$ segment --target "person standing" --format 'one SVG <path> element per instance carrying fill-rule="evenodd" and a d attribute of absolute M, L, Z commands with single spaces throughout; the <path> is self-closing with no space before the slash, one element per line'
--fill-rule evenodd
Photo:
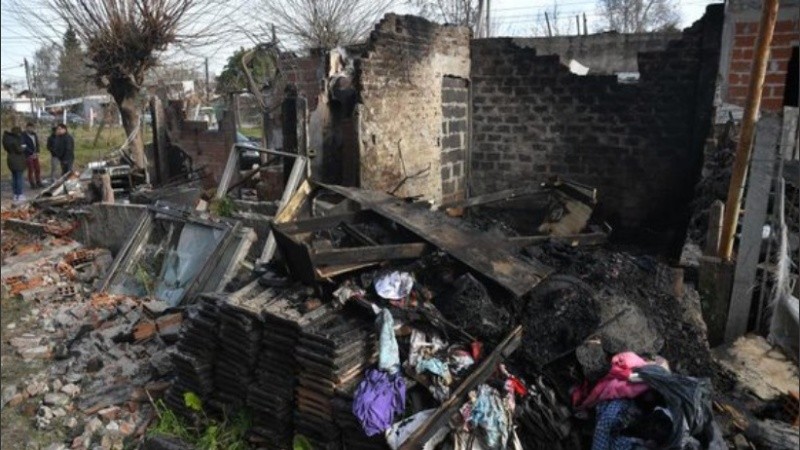
<path fill-rule="evenodd" d="M 74 139 L 69 133 L 66 125 L 62 123 L 56 126 L 56 134 L 53 146 L 53 154 L 60 162 L 62 176 L 72 171 L 72 168 L 74 160 Z"/>
<path fill-rule="evenodd" d="M 53 154 L 57 127 L 52 127 L 50 135 L 48 137 L 46 145 L 51 157 L 50 172 L 50 178 L 52 184 L 56 181 L 56 171 L 60 166 L 60 162 L 57 157 Z"/>
<path fill-rule="evenodd" d="M 19 126 L 14 126 L 11 130 L 3 133 L 2 141 L 3 147 L 8 153 L 7 164 L 12 174 L 12 180 L 13 200 L 14 204 L 19 204 L 25 200 L 23 191 L 24 187 L 24 173 L 26 166 L 26 161 L 25 152 L 23 148 L 22 131 Z"/>
<path fill-rule="evenodd" d="M 38 137 L 33 123 L 29 122 L 26 125 L 26 129 L 22 136 L 23 142 L 25 146 L 24 151 L 25 151 L 29 183 L 32 189 L 43 187 L 40 170 L 39 153 L 40 146 Z"/>

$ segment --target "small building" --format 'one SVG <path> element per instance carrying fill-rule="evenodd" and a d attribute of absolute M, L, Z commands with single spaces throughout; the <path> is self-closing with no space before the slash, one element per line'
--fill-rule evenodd
<path fill-rule="evenodd" d="M 65 110 L 78 114 L 85 119 L 90 121 L 94 118 L 102 117 L 105 110 L 109 105 L 113 104 L 113 100 L 109 94 L 101 94 L 99 95 L 91 95 L 69 99 L 58 102 L 45 106 L 46 110 L 53 114 L 60 114 Z"/>
<path fill-rule="evenodd" d="M 9 108 L 21 113 L 38 113 L 44 109 L 45 102 L 45 98 L 41 97 L 33 97 L 32 99 L 29 91 L 23 91 L 17 94 L 14 91 L 10 86 L 4 85 L 0 94 L 0 100 L 3 108 Z"/>

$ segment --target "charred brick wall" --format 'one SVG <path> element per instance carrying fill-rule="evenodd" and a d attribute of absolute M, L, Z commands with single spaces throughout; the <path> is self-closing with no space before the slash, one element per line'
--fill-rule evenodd
<path fill-rule="evenodd" d="M 466 191 L 465 174 L 465 158 L 469 143 L 468 125 L 469 93 L 469 85 L 468 80 L 458 77 L 446 76 L 442 80 L 442 111 L 441 168 L 440 172 L 442 183 L 442 203 L 446 204 L 465 198 Z"/>
<path fill-rule="evenodd" d="M 465 27 L 442 26 L 418 17 L 389 14 L 376 27 L 372 33 L 365 52 L 356 63 L 356 87 L 360 95 L 356 113 L 359 153 L 360 185 L 366 189 L 391 190 L 402 184 L 396 195 L 420 196 L 439 203 L 444 197 L 453 198 L 465 192 L 463 164 L 466 157 L 466 138 L 456 146 L 451 134 L 443 129 L 445 105 L 443 98 L 444 77 L 468 80 L 470 71 L 470 31 Z"/>
<path fill-rule="evenodd" d="M 218 183 L 225 168 L 230 151 L 235 141 L 236 131 L 236 122 L 234 112 L 226 111 L 219 123 L 219 129 L 209 131 L 207 122 L 186 120 L 182 102 L 170 102 L 170 109 L 167 113 L 171 140 L 192 158 L 194 169 L 205 167 L 206 171 L 210 175 L 210 179 L 204 181 L 207 186 L 214 186 Z"/>
<path fill-rule="evenodd" d="M 637 83 L 620 84 L 615 76 L 592 75 L 577 76 L 561 63 L 557 55 L 539 56 L 535 49 L 519 47 L 510 38 L 472 40 L 472 146 L 470 183 L 475 194 L 538 183 L 556 175 L 597 187 L 599 191 L 599 212 L 617 225 L 636 227 L 644 225 L 678 225 L 687 220 L 686 211 L 702 162 L 703 146 L 710 124 L 718 63 L 722 16 L 721 6 L 709 7 L 707 14 L 662 51 L 640 53 L 638 59 L 640 78 Z"/>

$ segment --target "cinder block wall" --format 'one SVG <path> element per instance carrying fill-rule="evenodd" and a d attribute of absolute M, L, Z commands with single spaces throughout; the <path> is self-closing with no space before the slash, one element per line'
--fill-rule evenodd
<path fill-rule="evenodd" d="M 704 17 L 661 51 L 640 53 L 638 59 L 640 79 L 636 84 L 620 84 L 615 76 L 576 76 L 560 63 L 558 55 L 539 56 L 534 49 L 517 46 L 510 38 L 472 40 L 472 146 L 470 183 L 474 195 L 502 189 L 535 184 L 557 175 L 599 188 L 600 212 L 618 226 L 632 227 L 649 226 L 669 228 L 685 226 L 688 216 L 688 204 L 702 163 L 703 145 L 710 125 L 722 25 L 722 7 L 712 6 Z"/>
<path fill-rule="evenodd" d="M 455 104 L 463 99 L 455 92 L 461 88 L 449 83 L 467 86 L 470 73 L 470 32 L 467 28 L 438 25 L 419 17 L 390 14 L 378 23 L 369 40 L 366 52 L 356 63 L 356 85 L 360 96 L 356 114 L 360 165 L 360 185 L 366 189 L 392 190 L 408 177 L 396 195 L 419 196 L 439 202 L 464 196 L 465 190 L 465 172 L 463 167 L 468 146 L 467 129 L 455 118 L 461 108 L 465 117 L 469 112 L 460 106 L 444 103 L 443 88 L 448 89 L 448 102 L 452 93 Z M 443 112 L 446 107 L 449 115 L 445 120 Z M 445 82 L 445 77 L 456 78 Z M 455 125 L 443 125 L 449 121 Z"/>

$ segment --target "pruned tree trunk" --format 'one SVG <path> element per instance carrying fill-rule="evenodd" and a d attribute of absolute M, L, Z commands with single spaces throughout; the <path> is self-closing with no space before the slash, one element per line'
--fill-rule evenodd
<path fill-rule="evenodd" d="M 143 135 L 141 128 L 139 125 L 141 118 L 140 109 L 137 101 L 138 95 L 138 87 L 128 78 L 110 80 L 108 87 L 108 91 L 115 101 L 119 109 L 122 120 L 123 127 L 130 141 L 130 153 L 134 163 L 138 168 L 147 169 L 147 162 L 145 157 Z"/>

